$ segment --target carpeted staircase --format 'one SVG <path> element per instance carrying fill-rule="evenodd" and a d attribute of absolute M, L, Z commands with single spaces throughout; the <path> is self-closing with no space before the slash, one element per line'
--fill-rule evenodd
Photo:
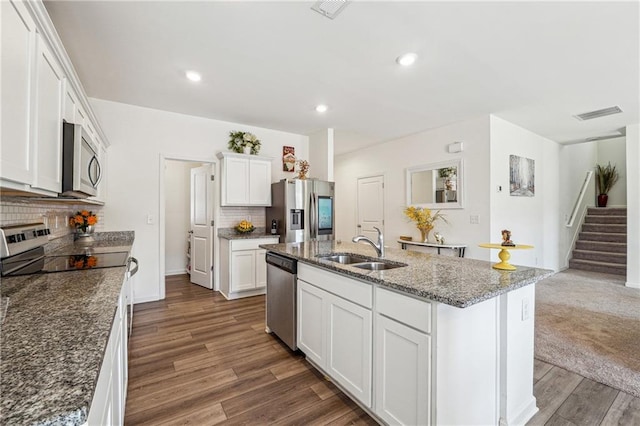
<path fill-rule="evenodd" d="M 569 268 L 622 275 L 626 275 L 627 229 L 627 217 L 626 208 L 589 208 L 573 253 L 573 257 L 569 262 Z"/>

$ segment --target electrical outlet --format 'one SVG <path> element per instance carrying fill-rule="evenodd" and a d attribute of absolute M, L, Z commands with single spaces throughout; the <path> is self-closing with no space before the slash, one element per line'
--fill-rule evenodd
<path fill-rule="evenodd" d="M 502 186 L 500 185 L 498 185 L 496 189 L 498 193 L 502 192 Z"/>
<path fill-rule="evenodd" d="M 530 317 L 530 303 L 529 298 L 526 298 L 522 300 L 522 321 L 527 321 Z"/>
<path fill-rule="evenodd" d="M 479 216 L 477 215 L 470 215 L 470 224 L 479 224 Z"/>

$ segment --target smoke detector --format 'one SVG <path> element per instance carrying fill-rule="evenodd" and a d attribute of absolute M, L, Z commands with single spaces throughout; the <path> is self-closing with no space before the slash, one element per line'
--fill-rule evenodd
<path fill-rule="evenodd" d="M 617 114 L 622 112 L 621 108 L 617 106 L 606 108 L 594 111 L 584 113 L 573 116 L 577 119 L 581 121 L 589 120 L 606 116 L 614 114 Z"/>
<path fill-rule="evenodd" d="M 319 0 L 310 8 L 317 12 L 330 19 L 334 19 L 348 4 L 350 0 Z"/>

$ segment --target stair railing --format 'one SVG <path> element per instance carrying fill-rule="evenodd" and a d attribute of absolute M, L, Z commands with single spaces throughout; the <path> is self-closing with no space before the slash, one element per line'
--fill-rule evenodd
<path fill-rule="evenodd" d="M 575 202 L 572 212 L 565 225 L 568 228 L 572 228 L 577 218 L 579 217 L 579 223 L 582 223 L 586 214 L 587 208 L 587 203 L 584 198 L 595 171 L 591 170 L 586 172 L 586 175 Z M 571 243 L 568 248 L 565 261 L 565 265 L 567 265 L 575 247 L 577 238 L 578 238 L 580 227 L 578 225 L 573 232 Z"/>
<path fill-rule="evenodd" d="M 583 202 L 584 197 L 591 179 L 594 173 L 593 171 L 587 171 L 586 175 L 577 198 L 574 205 L 571 215 L 568 220 L 566 224 L 567 227 L 572 227 L 575 220 L 581 207 L 582 207 L 583 213 L 587 205 L 583 205 L 582 200 Z"/>

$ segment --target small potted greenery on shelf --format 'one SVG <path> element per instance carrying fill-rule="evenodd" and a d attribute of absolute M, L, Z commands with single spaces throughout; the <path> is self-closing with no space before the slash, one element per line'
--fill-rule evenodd
<path fill-rule="evenodd" d="M 229 133 L 230 139 L 228 143 L 228 149 L 234 152 L 248 154 L 257 155 L 261 147 L 260 141 L 254 134 L 247 132 L 237 131 L 233 131 Z"/>

